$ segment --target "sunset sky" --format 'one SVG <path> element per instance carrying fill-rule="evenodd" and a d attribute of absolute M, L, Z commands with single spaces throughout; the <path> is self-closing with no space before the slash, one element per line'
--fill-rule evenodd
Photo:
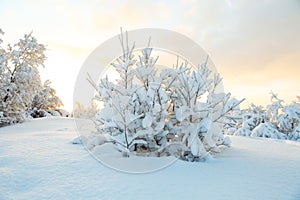
<path fill-rule="evenodd" d="M 89 1 L 69 0 L 48 0 L 44 1 L 32 0 L 15 1 L 11 0 L 0 0 L 0 28 L 5 32 L 4 41 L 14 43 L 26 33 L 33 31 L 39 42 L 48 45 L 46 69 L 42 70 L 42 79 L 51 79 L 53 87 L 57 90 L 57 94 L 61 97 L 67 109 L 71 109 L 74 85 L 78 71 L 86 58 L 100 44 L 118 33 L 120 27 L 129 30 L 141 28 L 163 28 L 179 32 L 189 37 L 198 43 L 209 54 L 217 69 L 223 78 L 225 90 L 238 98 L 246 98 L 245 106 L 251 103 L 266 105 L 270 98 L 269 92 L 272 90 L 288 103 L 294 100 L 295 96 L 300 94 L 300 0 L 263 0 L 259 1 L 245 0 L 185 0 L 177 1 L 173 0 L 165 1 L 111 1 L 93 0 Z"/>

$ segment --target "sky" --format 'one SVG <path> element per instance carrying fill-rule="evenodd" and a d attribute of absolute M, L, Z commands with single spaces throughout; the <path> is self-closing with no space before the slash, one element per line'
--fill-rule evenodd
<path fill-rule="evenodd" d="M 180 0 L 158 1 L 137 1 L 129 0 L 125 1 L 99 0 L 84 1 L 76 0 L 47 0 L 43 1 L 33 0 L 0 0 L 0 27 L 5 33 L 4 42 L 14 43 L 25 34 L 32 31 L 39 42 L 47 45 L 47 54 L 46 68 L 41 70 L 43 80 L 50 79 L 59 97 L 63 100 L 66 109 L 71 110 L 73 102 L 73 92 L 77 74 L 88 55 L 98 46 L 108 39 L 118 34 L 121 26 L 126 30 L 130 30 L 142 28 L 162 28 L 182 33 L 196 42 L 208 53 L 222 77 L 225 91 L 231 92 L 233 96 L 239 99 L 245 98 L 244 107 L 251 103 L 266 105 L 270 100 L 270 91 L 278 93 L 280 98 L 284 99 L 286 103 L 293 101 L 300 91 L 300 0 L 263 0 L 259 1 L 245 0 Z"/>

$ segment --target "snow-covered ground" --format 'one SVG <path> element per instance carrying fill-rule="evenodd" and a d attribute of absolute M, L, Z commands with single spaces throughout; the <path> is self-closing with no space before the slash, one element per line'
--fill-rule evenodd
<path fill-rule="evenodd" d="M 126 199 L 228 199 L 232 200 L 239 199 L 296 199 L 300 199 L 300 143 L 295 142 L 241 137 L 231 137 L 233 144 L 232 148 L 226 150 L 207 163 L 193 163 L 178 161 L 166 168 L 152 173 L 142 174 L 131 174 L 118 172 L 103 165 L 96 160 L 80 145 L 74 145 L 71 141 L 77 136 L 72 119 L 62 118 L 46 118 L 34 120 L 17 125 L 0 128 L 0 200 L 15 199 Z"/>

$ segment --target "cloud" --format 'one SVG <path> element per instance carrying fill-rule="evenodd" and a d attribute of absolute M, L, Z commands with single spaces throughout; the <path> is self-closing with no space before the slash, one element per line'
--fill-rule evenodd
<path fill-rule="evenodd" d="M 258 101 L 261 99 L 269 100 L 262 95 L 262 87 L 268 90 L 272 89 L 280 94 L 284 94 L 288 101 L 299 92 L 300 82 L 298 77 L 300 73 L 300 25 L 300 1 L 292 0 L 282 1 L 278 0 L 250 1 L 223 1 L 212 0 L 208 3 L 207 1 L 200 1 L 188 4 L 186 3 L 191 11 L 185 20 L 190 22 L 184 26 L 193 27 L 192 31 L 187 29 L 187 34 L 202 45 L 207 50 L 219 71 L 224 78 L 225 86 L 230 91 L 235 91 L 250 99 Z"/>
<path fill-rule="evenodd" d="M 59 56 L 51 59 L 55 65 L 60 64 L 54 60 L 61 60 L 66 68 L 75 66 L 80 67 L 81 63 L 70 62 L 81 55 L 88 55 L 92 50 L 107 39 L 119 33 L 119 28 L 132 29 L 149 27 L 171 29 L 184 34 L 198 42 L 209 54 L 224 78 L 224 82 L 229 91 L 252 90 L 241 94 L 249 96 L 257 93 L 257 99 L 262 97 L 262 91 L 255 93 L 261 87 L 280 88 L 279 94 L 285 93 L 284 88 L 278 85 L 287 85 L 294 90 L 289 93 L 300 93 L 295 88 L 299 86 L 300 52 L 300 0 L 265 0 L 259 1 L 243 0 L 239 1 L 225 0 L 211 0 L 149 1 L 93 0 L 88 2 L 63 0 L 49 0 L 43 1 L 27 0 L 18 2 L 14 1 L 2 1 L 0 9 L 1 27 L 6 33 L 8 40 L 14 42 L 24 34 L 33 30 L 39 41 L 48 45 L 51 49 L 51 56 Z"/>

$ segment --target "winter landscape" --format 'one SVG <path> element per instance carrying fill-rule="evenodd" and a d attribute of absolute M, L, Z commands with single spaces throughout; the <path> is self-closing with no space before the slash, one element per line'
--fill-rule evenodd
<path fill-rule="evenodd" d="M 233 144 L 231 148 L 225 150 L 212 160 L 203 163 L 195 162 L 187 162 L 178 160 L 166 168 L 152 173 L 136 174 L 121 173 L 101 164 L 85 151 L 82 145 L 75 145 L 71 142 L 77 135 L 74 129 L 74 121 L 69 118 L 55 118 L 51 117 L 33 120 L 12 126 L 5 127 L 0 129 L 0 144 L 1 158 L 0 162 L 1 170 L 0 177 L 1 181 L 0 185 L 1 193 L 0 199 L 130 199 L 134 198 L 139 199 L 295 199 L 299 199 L 300 195 L 299 191 L 300 181 L 299 168 L 300 162 L 299 158 L 300 146 L 298 142 L 283 140 L 241 137 L 230 137 Z M 148 158 L 155 162 L 154 158 Z M 136 164 L 133 160 L 132 165 Z"/>
<path fill-rule="evenodd" d="M 295 24 L 300 21 L 299 2 L 295 0 L 254 3 L 226 1 L 205 1 L 201 2 L 187 1 L 152 3 L 128 2 L 145 20 L 136 20 L 127 3 L 115 9 L 106 1 L 95 1 L 88 6 L 79 2 L 52 2 L 48 8 L 34 1 L 4 2 L 0 9 L 0 17 L 6 17 L 9 24 L 18 24 L 15 16 L 24 15 L 33 31 L 21 33 L 29 25 L 19 25 L 19 30 L 3 23 L 0 32 L 0 200 L 21 199 L 233 199 L 281 199 L 300 200 L 300 117 L 299 74 L 300 40 L 296 36 L 300 29 Z M 63 34 L 57 35 L 40 21 L 44 19 L 50 22 L 56 21 Z M 29 11 L 46 12 L 40 19 L 24 13 L 15 6 L 23 5 Z M 82 42 L 78 42 L 79 34 L 91 36 L 91 32 L 111 37 L 103 40 L 81 38 Z M 147 20 L 147 7 L 159 10 L 158 19 L 165 19 L 155 23 L 156 19 Z M 116 29 L 116 17 L 125 25 L 131 21 L 136 29 Z M 187 26 L 182 27 L 184 18 L 176 10 L 192 17 Z M 199 44 L 205 44 L 212 49 L 211 54 L 206 53 Z M 100 5 L 107 9 L 100 14 L 94 9 Z M 207 7 L 217 11 L 214 15 L 202 9 Z M 111 25 L 104 24 L 102 17 L 111 19 Z M 144 22 L 161 28 L 145 28 Z M 265 26 L 258 25 L 263 18 Z M 48 16 L 61 16 L 58 20 Z M 197 26 L 198 22 L 202 22 L 203 27 Z M 196 12 L 195 7 L 203 12 Z M 244 23 L 252 29 L 245 28 Z M 235 43 L 230 42 L 233 36 Z M 215 65 L 212 58 L 217 60 Z"/>

